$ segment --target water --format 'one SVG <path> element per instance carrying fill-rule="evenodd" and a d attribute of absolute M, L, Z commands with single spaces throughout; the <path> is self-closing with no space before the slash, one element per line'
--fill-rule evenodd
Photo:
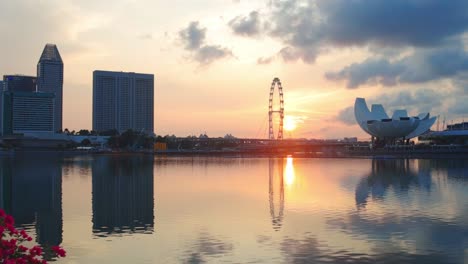
<path fill-rule="evenodd" d="M 17 225 L 27 229 L 41 245 L 62 245 L 69 255 L 55 263 L 468 263 L 468 160 L 378 160 L 356 159 L 238 158 L 201 157 L 102 156 L 61 158 L 35 154 L 0 159 L 0 205 L 15 217 Z"/>

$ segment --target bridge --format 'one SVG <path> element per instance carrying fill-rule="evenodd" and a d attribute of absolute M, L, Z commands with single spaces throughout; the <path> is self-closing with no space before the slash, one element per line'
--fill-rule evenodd
<path fill-rule="evenodd" d="M 168 144 L 168 151 L 171 152 L 227 152 L 252 153 L 268 153 L 301 152 L 334 152 L 355 146 L 356 143 L 352 144 L 347 142 L 341 142 L 333 140 L 318 140 L 296 139 L 288 139 L 284 140 L 270 139 L 238 138 L 192 138 L 173 138 Z"/>

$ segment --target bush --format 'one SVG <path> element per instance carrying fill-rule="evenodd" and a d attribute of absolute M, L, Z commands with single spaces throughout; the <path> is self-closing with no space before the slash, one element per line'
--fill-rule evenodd
<path fill-rule="evenodd" d="M 7 215 L 3 209 L 0 209 L 0 232 L 1 236 L 0 247 L 0 262 L 6 264 L 13 264 L 17 263 L 22 264 L 33 264 L 38 263 L 42 264 L 47 263 L 43 256 L 43 248 L 37 245 L 30 248 L 23 244 L 27 241 L 32 241 L 32 238 L 23 230 L 17 230 L 14 226 L 14 220 L 11 215 Z M 64 249 L 58 246 L 50 247 L 57 257 L 65 257 L 66 253 Z"/>

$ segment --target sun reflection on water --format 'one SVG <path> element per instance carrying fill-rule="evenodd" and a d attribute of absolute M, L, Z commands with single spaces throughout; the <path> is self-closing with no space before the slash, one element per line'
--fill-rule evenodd
<path fill-rule="evenodd" d="M 285 173 L 285 182 L 287 186 L 290 186 L 294 184 L 295 180 L 295 174 L 293 162 L 293 158 L 290 156 L 288 156 L 286 160 Z"/>

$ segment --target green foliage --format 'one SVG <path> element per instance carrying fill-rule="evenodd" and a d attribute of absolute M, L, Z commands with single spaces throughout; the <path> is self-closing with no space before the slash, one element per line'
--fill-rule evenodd
<path fill-rule="evenodd" d="M 130 129 L 126 131 L 119 135 L 112 135 L 108 140 L 108 144 L 110 148 L 129 149 L 134 150 L 137 149 L 152 149 L 155 141 L 154 137 L 153 137 L 141 132 L 134 131 Z"/>

